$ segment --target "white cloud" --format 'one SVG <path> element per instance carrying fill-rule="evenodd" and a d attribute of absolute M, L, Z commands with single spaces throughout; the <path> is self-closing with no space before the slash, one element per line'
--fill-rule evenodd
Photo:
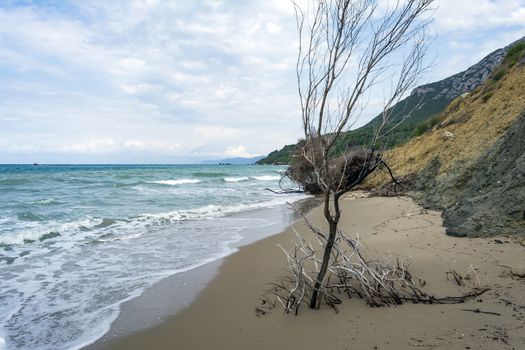
<path fill-rule="evenodd" d="M 63 1 L 52 7 L 40 2 L 29 2 L 25 5 L 0 4 L 0 72 L 2 76 L 0 87 L 0 138 L 9 139 L 9 146 L 0 148 L 0 163 L 3 153 L 44 153 L 93 155 L 150 152 L 183 155 L 205 158 L 224 155 L 219 150 L 246 155 L 267 153 L 287 143 L 295 142 L 301 135 L 300 118 L 294 68 L 296 59 L 297 37 L 292 2 L 283 0 L 207 1 L 116 1 Z M 483 55 L 525 34 L 525 1 L 482 0 L 475 3 L 465 0 L 441 0 L 434 27 L 439 36 L 435 48 L 441 52 L 431 79 L 443 78 L 473 64 Z M 362 122 L 376 114 L 376 104 L 371 104 Z"/>
<path fill-rule="evenodd" d="M 525 0 L 482 0 L 474 2 L 470 0 L 439 0 L 437 9 L 434 14 L 433 29 L 438 36 L 433 48 L 438 55 L 435 66 L 431 75 L 432 81 L 441 79 L 464 70 L 495 50 L 503 47 L 520 38 L 525 36 Z"/>
<path fill-rule="evenodd" d="M 125 152 L 130 150 L 140 152 L 166 154 L 173 152 L 177 152 L 181 147 L 178 143 L 162 142 L 156 142 L 141 140 L 122 140 L 118 141 L 113 139 L 98 139 L 85 142 L 62 146 L 48 146 L 44 147 L 31 144 L 25 144 L 13 143 L 13 141 L 8 139 L 0 139 L 0 145 L 4 152 L 11 154 L 46 154 L 50 153 L 63 154 L 83 154 L 100 155 L 115 154 L 121 152 Z"/>
<path fill-rule="evenodd" d="M 82 144 L 74 144 L 65 150 L 70 150 L 74 152 L 85 153 L 111 153 L 117 151 L 118 147 L 114 139 L 103 139 L 101 140 L 95 140 L 88 143 Z"/>
<path fill-rule="evenodd" d="M 92 152 L 98 148 L 110 151 L 116 146 L 87 140 L 143 139 L 152 142 L 160 137 L 163 143 L 171 136 L 180 145 L 179 152 L 184 152 L 201 146 L 203 154 L 232 141 L 229 137 L 239 137 L 250 132 L 254 125 L 270 124 L 285 124 L 288 131 L 277 133 L 295 139 L 298 119 L 282 120 L 282 111 L 291 109 L 296 103 L 292 65 L 295 54 L 292 43 L 296 40 L 293 19 L 288 12 L 283 12 L 282 0 L 261 3 L 253 1 L 236 4 L 218 1 L 196 2 L 129 2 L 125 1 L 66 3 L 63 10 L 42 5 L 16 6 L 0 6 L 0 69 L 8 69 L 12 74 L 0 90 L 2 96 L 8 95 L 14 104 L 0 111 L 0 119 L 29 120 L 26 124 L 15 123 L 0 134 L 14 135 L 20 144 L 30 141 L 36 148 L 49 149 L 70 148 L 79 152 Z M 215 128 L 230 129 L 229 133 L 215 130 L 213 137 L 192 138 L 188 130 L 209 128 L 211 124 Z M 268 152 L 279 145 L 266 142 L 257 146 L 259 153 Z M 55 91 L 53 99 L 43 93 L 48 90 Z M 86 141 L 71 144 L 70 138 Z M 43 137 L 44 131 L 54 137 Z"/>
<path fill-rule="evenodd" d="M 237 145 L 239 146 L 233 147 L 233 146 L 228 148 L 224 153 L 225 156 L 232 157 L 251 157 L 255 156 L 253 155 L 248 152 L 246 147 L 242 145 Z"/>
<path fill-rule="evenodd" d="M 479 0 L 474 2 L 471 0 L 440 0 L 438 9 L 435 14 L 435 20 L 440 32 L 445 33 L 451 31 L 455 31 L 479 29 L 486 30 L 492 27 L 505 26 L 509 27 L 515 25 L 525 28 L 525 24 L 524 20 L 525 16 L 525 2 L 522 0 Z"/>

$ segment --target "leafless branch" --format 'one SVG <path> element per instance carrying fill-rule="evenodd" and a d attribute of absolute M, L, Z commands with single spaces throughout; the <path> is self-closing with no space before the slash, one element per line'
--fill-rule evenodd
<path fill-rule="evenodd" d="M 412 88 L 423 71 L 427 68 L 424 59 L 429 44 L 427 30 L 430 20 L 427 15 L 434 0 L 395 0 L 387 3 L 374 0 L 311 0 L 305 9 L 294 3 L 299 41 L 299 48 L 296 64 L 297 80 L 303 127 L 305 138 L 298 155 L 308 172 L 304 185 L 305 190 L 313 189 L 323 194 L 324 202 L 324 215 L 329 227 L 323 255 L 310 300 L 312 309 L 318 304 L 318 296 L 326 291 L 326 273 L 335 274 L 329 268 L 333 250 L 339 255 L 336 238 L 341 211 L 339 205 L 340 197 L 360 184 L 380 166 L 386 166 L 393 178 L 392 173 L 382 158 L 381 152 L 376 147 L 380 140 L 400 124 L 390 122 L 394 106 Z M 358 156 L 347 154 L 337 157 L 336 147 L 349 127 L 355 124 L 365 108 L 368 96 L 377 93 L 378 89 L 387 90 L 381 121 L 375 128 L 371 148 Z"/>

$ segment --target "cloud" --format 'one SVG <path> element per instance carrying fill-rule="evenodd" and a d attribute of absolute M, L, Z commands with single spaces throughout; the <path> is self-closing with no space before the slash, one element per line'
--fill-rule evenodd
<path fill-rule="evenodd" d="M 258 1 L 252 0 L 238 1 L 134 1 L 108 1 L 14 2 L 0 3 L 0 73 L 2 77 L 0 88 L 0 139 L 9 140 L 9 146 L 0 148 L 0 163 L 4 154 L 38 154 L 48 153 L 51 160 L 60 161 L 65 153 L 72 157 L 76 154 L 96 162 L 100 154 L 128 155 L 131 159 L 139 153 L 158 153 L 160 158 L 148 157 L 148 161 L 165 161 L 162 155 L 191 156 L 196 160 L 223 155 L 219 150 L 242 154 L 264 154 L 295 141 L 301 136 L 300 119 L 295 72 L 297 37 L 292 2 L 280 0 Z M 468 0 L 441 0 L 433 28 L 438 34 L 434 49 L 440 53 L 434 70 L 426 79 L 436 80 L 468 67 L 484 55 L 525 34 L 524 1 L 481 0 L 474 5 Z M 361 123 L 374 116 L 381 108 L 371 103 Z"/>
<path fill-rule="evenodd" d="M 242 145 L 237 145 L 239 146 L 233 147 L 233 146 L 228 148 L 224 153 L 225 156 L 232 157 L 243 157 L 247 158 L 250 157 L 254 157 L 254 155 L 253 155 L 248 152 L 246 147 Z"/>
<path fill-rule="evenodd" d="M 433 48 L 437 55 L 434 69 L 429 76 L 432 81 L 439 80 L 468 68 L 490 53 L 509 44 L 525 35 L 525 0 L 482 0 L 474 2 L 467 0 L 440 0 L 433 15 L 434 21 L 432 27 L 437 36 Z"/>
<path fill-rule="evenodd" d="M 0 66 L 5 82 L 0 88 L 0 94 L 12 102 L 0 111 L 0 118 L 13 120 L 0 134 L 45 149 L 67 148 L 70 144 L 78 144 L 77 152 L 105 147 L 111 149 L 110 145 L 90 144 L 91 140 L 144 139 L 151 143 L 160 138 L 165 145 L 171 137 L 180 145 L 181 154 L 196 147 L 204 147 L 211 154 L 218 147 L 230 141 L 231 132 L 215 132 L 216 145 L 209 142 L 210 133 L 199 139 L 192 138 L 190 130 L 211 128 L 236 129 L 235 136 L 249 133 L 255 126 L 265 133 L 264 124 L 281 126 L 287 130 L 278 132 L 280 138 L 297 138 L 298 118 L 282 119 L 297 107 L 293 76 L 295 29 L 293 13 L 283 9 L 292 6 L 277 0 L 263 3 L 248 1 L 236 3 L 215 1 L 193 2 L 143 2 L 111 1 L 64 2 L 58 7 L 44 2 L 20 6 L 0 5 Z M 280 145 L 266 142 L 257 146 L 257 152 L 265 153 Z M 72 143 L 70 139 L 83 139 L 81 143 Z"/>
<path fill-rule="evenodd" d="M 125 140 L 103 139 L 97 139 L 82 143 L 78 143 L 62 146 L 50 146 L 46 147 L 36 146 L 32 144 L 24 144 L 14 143 L 8 139 L 0 139 L 0 145 L 4 152 L 11 154 L 46 154 L 50 153 L 63 154 L 90 154 L 95 155 L 114 154 L 129 151 L 151 153 L 168 154 L 172 152 L 177 152 L 181 146 L 177 143 L 154 142 L 141 140 Z"/>
<path fill-rule="evenodd" d="M 472 30 L 478 29 L 485 30 L 496 27 L 505 26 L 505 27 L 518 26 L 525 29 L 525 24 L 523 20 L 525 17 L 525 2 L 521 0 L 479 0 L 474 3 L 470 0 L 440 0 L 435 16 L 435 20 L 440 33 L 444 33 L 453 31 Z"/>

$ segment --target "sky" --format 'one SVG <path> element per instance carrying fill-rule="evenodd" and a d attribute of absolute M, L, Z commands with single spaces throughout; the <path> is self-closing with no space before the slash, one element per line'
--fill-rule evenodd
<path fill-rule="evenodd" d="M 292 3 L 287 0 L 170 0 L 86 0 L 82 1 L 54 0 L 13 1 L 0 0 L 0 163 L 193 163 L 201 160 L 264 155 L 284 145 L 296 142 L 302 135 L 295 72 L 297 33 Z M 436 36 L 430 51 L 435 63 L 422 79 L 422 83 L 439 80 L 466 69 L 491 52 L 525 35 L 525 0 L 441 0 L 436 3 L 431 30 Z M 380 111 L 379 106 L 370 106 L 358 124 L 364 124 Z"/>

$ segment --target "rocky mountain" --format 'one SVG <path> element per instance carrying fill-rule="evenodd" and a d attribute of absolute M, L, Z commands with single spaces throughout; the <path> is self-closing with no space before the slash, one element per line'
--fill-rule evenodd
<path fill-rule="evenodd" d="M 437 100 L 442 99 L 451 100 L 463 94 L 473 90 L 487 79 L 494 70 L 502 61 L 509 47 L 509 46 L 497 50 L 488 55 L 479 62 L 469 68 L 465 71 L 459 73 L 440 81 L 418 87 L 414 89 L 411 95 L 420 96 L 431 93 L 434 93 L 432 99 Z"/>
<path fill-rule="evenodd" d="M 506 50 L 506 54 L 483 84 L 474 89 L 470 94 L 457 97 L 439 117 L 437 123 L 432 129 L 402 145 L 394 148 L 384 155 L 396 176 L 413 182 L 411 194 L 425 206 L 443 210 L 444 223 L 448 234 L 458 236 L 486 236 L 496 234 L 518 234 L 525 237 L 525 42 L 520 42 Z M 388 182 L 387 174 L 376 174 L 366 184 L 371 187 Z"/>
<path fill-rule="evenodd" d="M 414 136 L 418 136 L 434 126 L 437 121 L 432 119 L 443 112 L 452 100 L 466 93 L 470 92 L 487 80 L 487 79 L 501 63 L 510 48 L 525 39 L 525 37 L 505 47 L 496 50 L 468 69 L 442 80 L 420 86 L 414 89 L 410 95 L 394 106 L 390 122 L 393 125 L 403 119 L 407 118 L 401 125 L 388 135 L 381 146 L 389 148 L 404 143 Z M 347 132 L 341 140 L 338 146 L 338 151 L 342 152 L 352 146 L 369 146 L 376 124 L 380 122 L 382 115 L 380 114 L 370 122 L 361 128 Z M 257 164 L 289 163 L 296 145 L 288 145 L 280 150 L 273 151 L 267 157 L 260 160 Z M 410 113 L 408 119 L 406 113 Z"/>

